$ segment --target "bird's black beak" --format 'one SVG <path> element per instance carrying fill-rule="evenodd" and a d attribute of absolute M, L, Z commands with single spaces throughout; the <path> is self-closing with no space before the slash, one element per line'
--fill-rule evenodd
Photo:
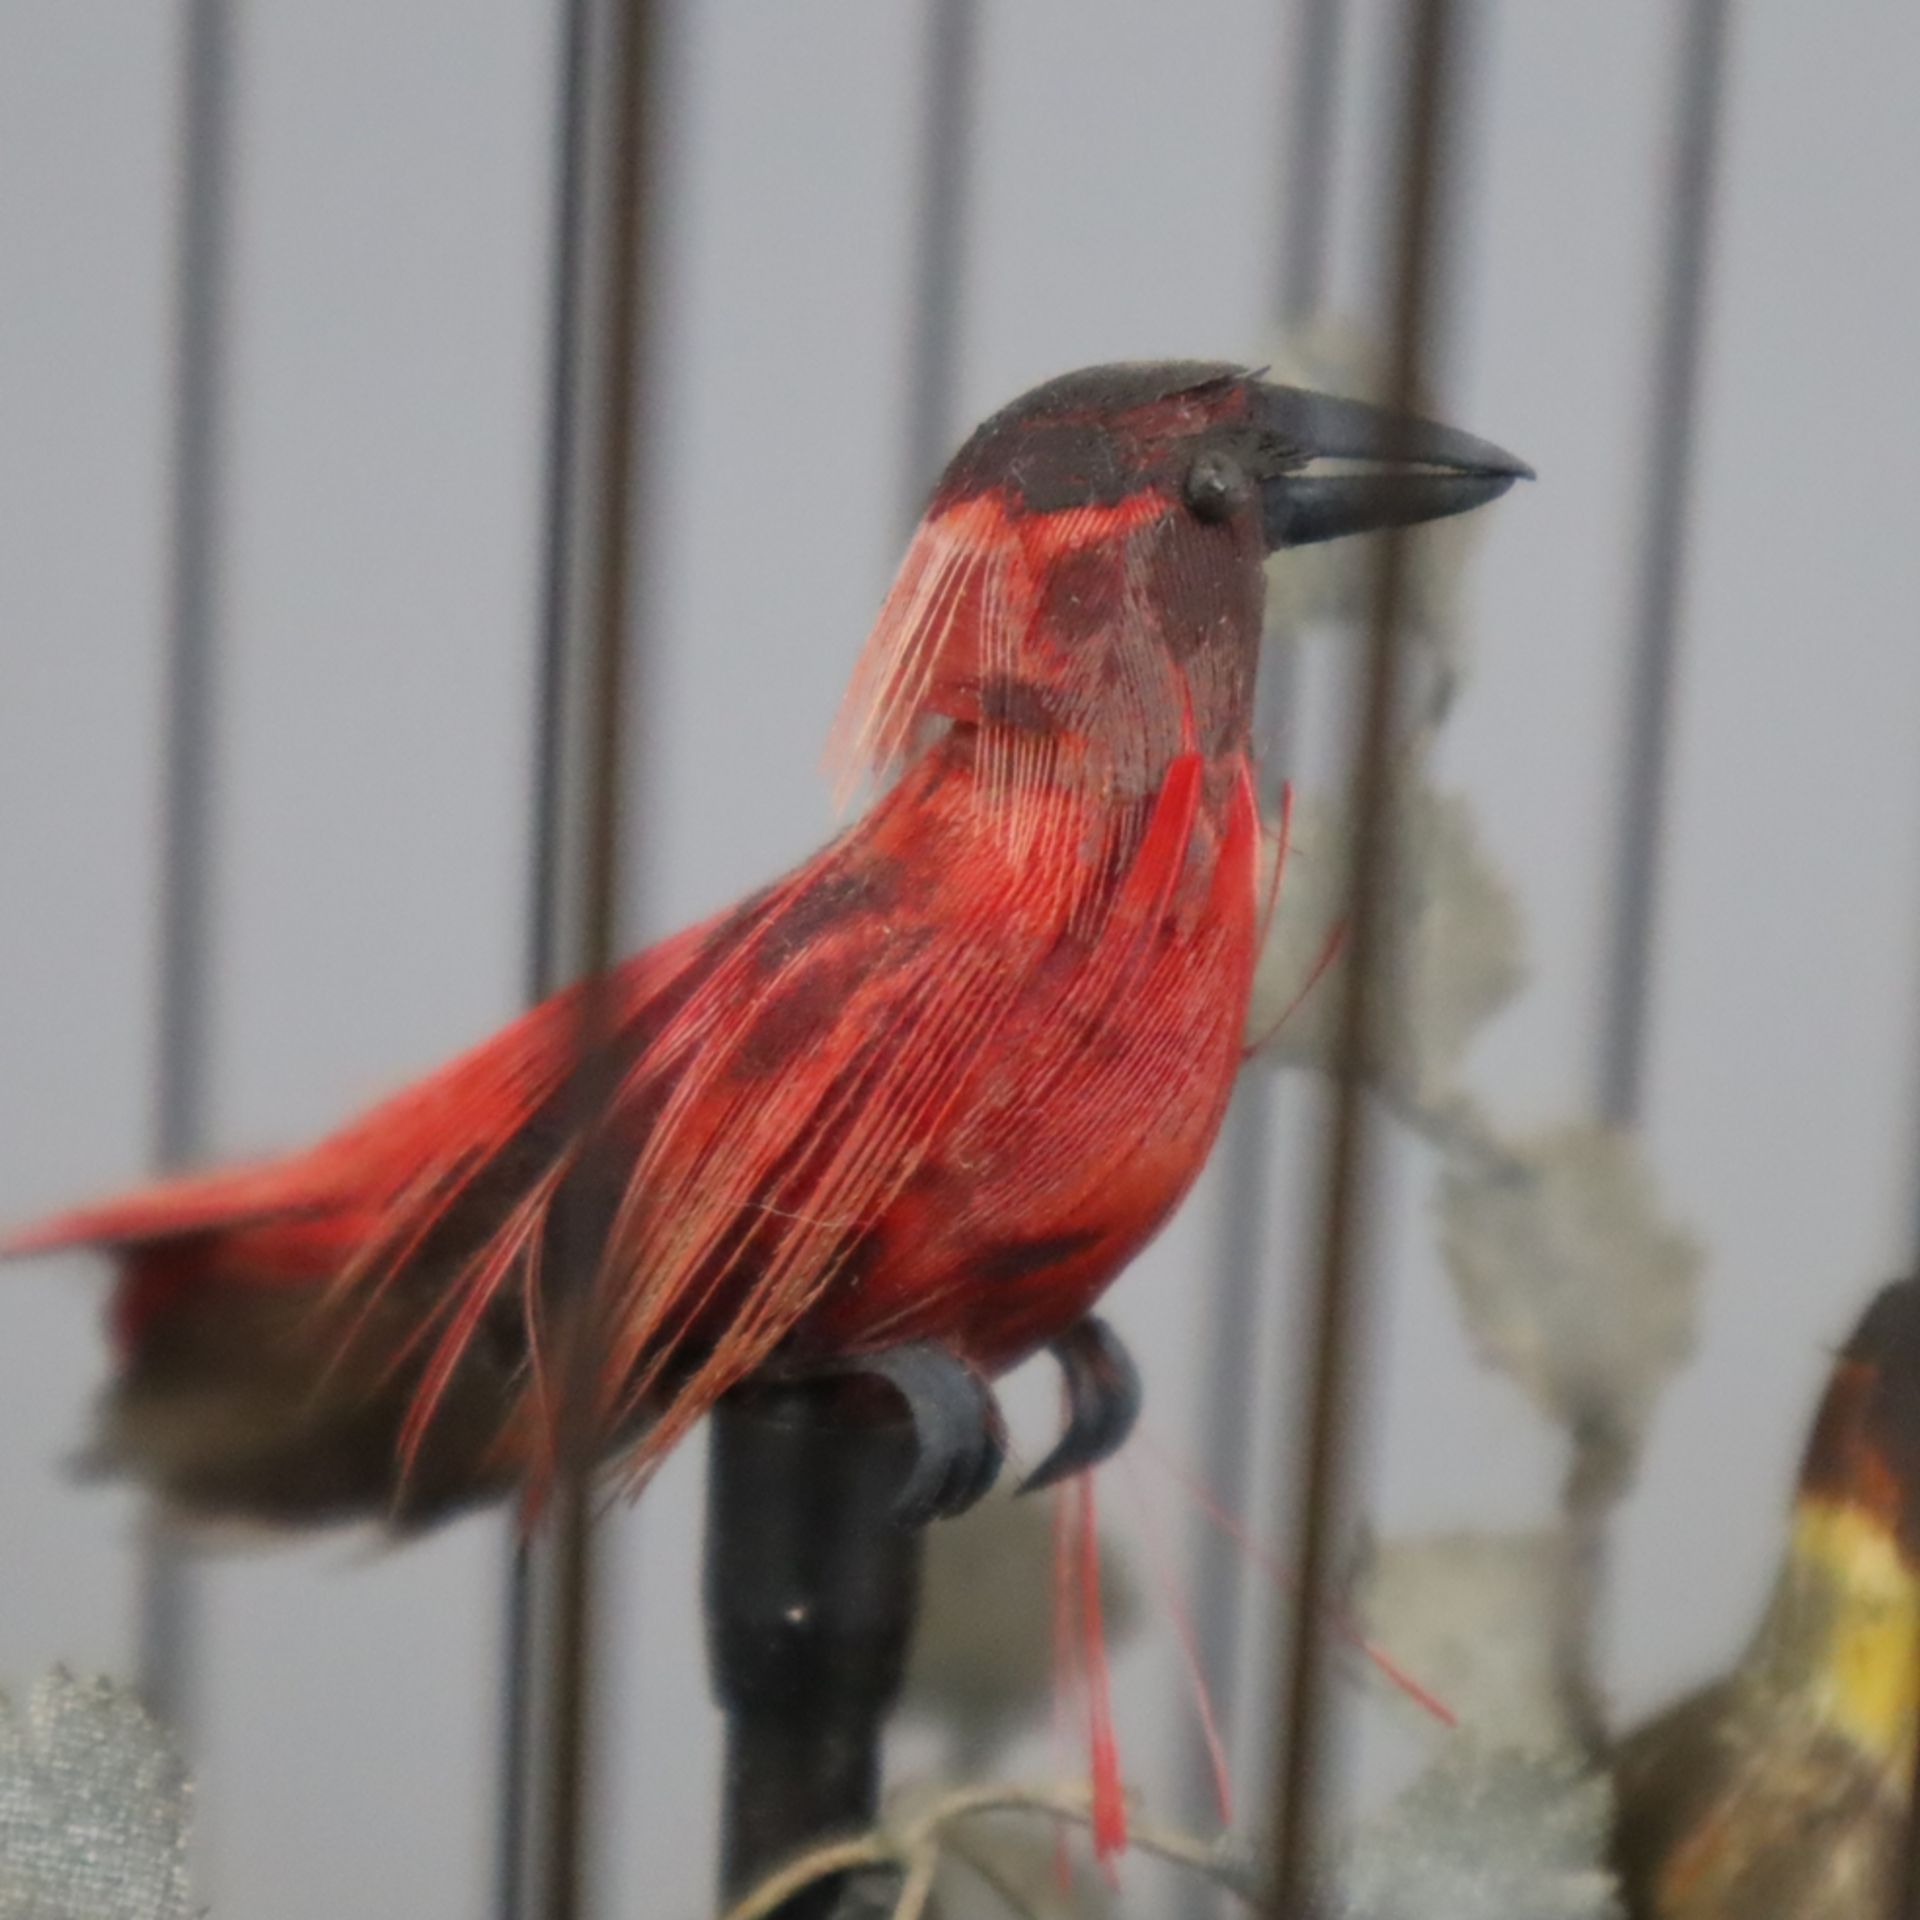
<path fill-rule="evenodd" d="M 1269 550 L 1315 543 L 1353 534 L 1409 525 L 1465 512 L 1497 499 L 1518 479 L 1534 477 L 1529 466 L 1491 443 L 1447 427 L 1357 401 L 1284 387 L 1261 385 L 1256 404 L 1258 423 L 1297 450 L 1301 464 L 1262 480 L 1264 531 Z M 1341 471 L 1315 471 L 1321 462 L 1343 462 Z"/>

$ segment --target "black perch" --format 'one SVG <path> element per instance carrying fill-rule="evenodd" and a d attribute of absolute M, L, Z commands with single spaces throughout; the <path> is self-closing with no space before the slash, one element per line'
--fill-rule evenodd
<path fill-rule="evenodd" d="M 855 1834 L 871 1826 L 877 1812 L 882 1728 L 900 1689 L 920 1596 L 923 1533 L 901 1524 L 895 1509 L 916 1461 L 915 1430 L 892 1396 L 871 1394 L 859 1380 L 747 1387 L 723 1399 L 712 1419 L 705 1585 L 710 1670 L 726 1722 L 720 1875 L 724 1897 L 737 1899 L 773 1869 L 819 1841 Z M 780 1908 L 781 1920 L 824 1920 L 840 1900 L 844 1886 L 833 1880 L 808 1889 Z"/>

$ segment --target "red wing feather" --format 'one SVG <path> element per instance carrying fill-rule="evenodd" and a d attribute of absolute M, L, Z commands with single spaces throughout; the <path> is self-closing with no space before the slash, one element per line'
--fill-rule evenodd
<path fill-rule="evenodd" d="M 609 1323 L 615 1330 L 611 1375 L 631 1396 L 648 1392 L 669 1363 L 668 1329 L 687 1324 L 738 1275 L 726 1251 L 744 1247 L 752 1284 L 721 1318 L 718 1338 L 661 1411 L 641 1463 L 660 1455 L 722 1390 L 763 1363 L 817 1303 L 916 1176 L 951 1152 L 955 1125 L 1009 1022 L 1032 1025 L 1034 996 L 1084 1013 L 1096 1026 L 1111 1014 L 1187 859 L 1199 792 L 1198 762 L 1175 770 L 1140 834 L 1101 937 L 1075 967 L 1057 969 L 1086 886 L 1109 878 L 1084 860 L 1085 812 L 1058 799 L 1034 833 L 1054 843 L 1054 858 L 1014 858 L 989 824 L 966 840 L 966 857 L 934 863 L 939 879 L 914 910 L 867 916 L 815 936 L 769 982 L 769 999 L 747 1001 L 708 1031 L 700 1069 L 682 1082 L 688 1099 L 634 1171 L 632 1230 L 616 1242 Z M 844 983 L 829 1017 L 765 1059 L 755 1059 L 749 1037 L 776 993 L 799 994 L 814 975 Z M 782 945 L 782 917 L 772 917 L 742 961 Z M 839 857 L 886 863 L 883 832 Z M 1030 1107 L 1041 1111 L 1046 1076 L 1030 1080 Z M 926 834 L 927 807 L 914 806 L 915 833 Z M 829 864 L 815 884 L 834 884 Z"/>
<path fill-rule="evenodd" d="M 754 925 L 704 951 L 669 1014 L 645 1036 L 623 1076 L 607 1126 L 628 1167 L 598 1281 L 602 1400 L 595 1417 L 608 1437 L 647 1424 L 634 1469 L 642 1476 L 727 1388 L 768 1361 L 834 1284 L 851 1276 L 864 1242 L 919 1173 L 948 1150 L 956 1114 L 1010 1021 L 1031 1029 L 1034 996 L 1098 1027 L 1139 971 L 1189 856 L 1202 779 L 1197 759 L 1177 766 L 1113 872 L 1086 857 L 1089 812 L 1077 796 L 1019 797 L 1032 817 L 1017 855 L 950 768 L 924 764 L 853 831 L 782 883 Z M 578 1154 L 571 1143 L 460 1270 L 410 1431 L 418 1440 L 488 1301 L 509 1284 L 525 1289 L 537 1323 L 533 1285 L 546 1216 Z M 1100 939 L 1069 940 L 1090 886 L 1108 895 Z M 1035 1059 L 1034 1098 L 1071 1067 L 1058 1044 Z"/>
<path fill-rule="evenodd" d="M 860 1243 L 930 1156 L 937 1154 L 973 1063 L 1019 995 L 1057 932 L 1059 912 L 1042 862 L 1024 877 L 976 874 L 961 860 L 918 902 L 824 927 L 786 953 L 784 916 L 776 915 L 738 960 L 743 974 L 781 954 L 759 992 L 732 994 L 719 1009 L 690 1002 L 681 1019 L 702 1024 L 698 1058 L 632 1175 L 630 1201 L 606 1276 L 613 1344 L 609 1377 L 628 1404 L 650 1393 L 674 1359 L 675 1335 L 719 1305 L 712 1344 L 657 1415 L 640 1466 L 662 1455 L 724 1388 L 765 1362 L 848 1265 Z M 805 916 L 811 889 L 845 884 L 850 872 L 893 872 L 882 833 L 827 858 L 793 900 L 794 916 Z M 676 1037 L 670 1027 L 656 1048 L 670 1058 Z M 794 1010 L 783 1032 L 777 1010 Z"/>

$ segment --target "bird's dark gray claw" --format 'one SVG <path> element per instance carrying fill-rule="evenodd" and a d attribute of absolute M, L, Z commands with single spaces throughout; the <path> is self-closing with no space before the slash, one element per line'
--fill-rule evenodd
<path fill-rule="evenodd" d="M 915 1342 L 860 1358 L 858 1370 L 888 1382 L 905 1402 L 918 1446 L 915 1463 L 893 1506 L 894 1518 L 901 1527 L 918 1528 L 936 1518 L 951 1517 L 971 1508 L 992 1486 L 1005 1456 L 1005 1430 L 998 1403 L 987 1381 L 952 1352 L 931 1342 Z"/>
<path fill-rule="evenodd" d="M 1126 1348 L 1105 1320 L 1090 1314 L 1050 1345 L 1065 1380 L 1068 1407 L 1066 1427 L 1053 1449 L 1021 1483 L 1020 1494 L 1036 1491 L 1099 1464 L 1119 1450 L 1131 1433 L 1141 1407 L 1142 1393 L 1138 1371 Z"/>

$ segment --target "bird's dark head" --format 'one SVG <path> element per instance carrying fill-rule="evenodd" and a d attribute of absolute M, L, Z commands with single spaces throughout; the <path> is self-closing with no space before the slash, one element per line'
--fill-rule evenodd
<path fill-rule="evenodd" d="M 1791 1688 L 1802 1708 L 1882 1765 L 1911 1768 L 1920 1636 L 1920 1278 L 1890 1284 L 1874 1299 L 1838 1355 L 1803 1459 L 1785 1573 L 1754 1654 L 1776 1687 Z"/>
<path fill-rule="evenodd" d="M 989 495 L 1013 518 L 1074 513 L 1093 526 L 1104 518 L 1182 512 L 1202 525 L 1227 526 L 1241 520 L 1266 551 L 1423 521 L 1471 510 L 1498 497 L 1531 471 L 1513 456 L 1465 433 L 1359 402 L 1265 382 L 1249 371 L 1217 362 L 1164 362 L 1101 366 L 1062 376 L 1033 389 L 980 425 L 954 457 L 935 490 L 932 513 Z"/>
<path fill-rule="evenodd" d="M 1249 371 L 1220 363 L 1171 362 L 1097 367 L 1050 380 L 992 416 L 967 439 L 939 481 L 844 704 L 834 755 L 845 771 L 901 764 L 940 722 L 1038 743 L 1109 790 L 1146 791 L 1175 754 L 1192 748 L 1210 756 L 1244 749 L 1262 618 L 1265 557 L 1274 550 L 1456 514 L 1494 499 L 1529 470 L 1496 447 L 1455 431 L 1368 405 L 1267 383 Z"/>
<path fill-rule="evenodd" d="M 1845 1505 L 1884 1530 L 1920 1575 L 1920 1277 L 1910 1277 L 1882 1288 L 1840 1351 L 1805 1454 L 1800 1487 L 1801 1499 Z"/>

